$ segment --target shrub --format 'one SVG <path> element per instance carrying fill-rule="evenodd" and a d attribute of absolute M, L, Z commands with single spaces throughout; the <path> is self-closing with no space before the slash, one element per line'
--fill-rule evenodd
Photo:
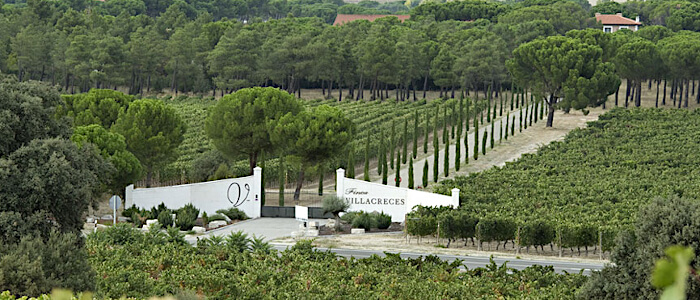
<path fill-rule="evenodd" d="M 158 216 L 158 222 L 164 227 L 172 227 L 173 224 L 172 211 L 168 209 L 161 211 Z"/>
<path fill-rule="evenodd" d="M 348 212 L 344 214 L 339 218 L 344 222 L 345 222 L 349 224 L 352 224 L 354 220 L 359 214 L 358 212 Z"/>
<path fill-rule="evenodd" d="M 190 203 L 179 209 L 177 213 L 176 226 L 180 228 L 180 230 L 186 231 L 192 229 L 194 226 L 199 214 L 199 210 Z"/>
<path fill-rule="evenodd" d="M 352 225 L 353 228 L 364 228 L 367 232 L 371 229 L 373 221 L 374 221 L 371 215 L 366 213 L 361 213 L 353 220 Z"/>
<path fill-rule="evenodd" d="M 390 227 L 391 223 L 391 216 L 387 215 L 382 212 L 382 213 L 375 216 L 375 218 L 378 230 L 379 229 L 386 229 Z"/>
<path fill-rule="evenodd" d="M 225 179 L 230 177 L 230 170 L 227 164 L 225 163 L 221 163 L 211 177 L 209 177 L 209 180 L 216 180 Z"/>
<path fill-rule="evenodd" d="M 219 213 L 208 216 L 208 222 L 222 220 L 220 221 L 225 221 L 226 219 L 227 218 L 223 215 Z"/>
<path fill-rule="evenodd" d="M 334 215 L 337 219 L 340 213 L 345 211 L 349 208 L 349 204 L 343 199 L 335 195 L 329 195 L 323 198 L 322 203 L 323 213 L 330 213 Z"/>
<path fill-rule="evenodd" d="M 241 210 L 237 208 L 231 208 L 227 209 L 221 209 L 216 211 L 217 213 L 222 214 L 226 216 L 231 220 L 244 220 L 248 219 L 248 216 Z"/>

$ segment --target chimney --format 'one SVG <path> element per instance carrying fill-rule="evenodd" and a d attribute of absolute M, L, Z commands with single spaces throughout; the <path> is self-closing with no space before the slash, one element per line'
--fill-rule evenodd
<path fill-rule="evenodd" d="M 636 22 L 640 22 L 640 20 L 639 16 L 636 16 L 635 20 Z"/>

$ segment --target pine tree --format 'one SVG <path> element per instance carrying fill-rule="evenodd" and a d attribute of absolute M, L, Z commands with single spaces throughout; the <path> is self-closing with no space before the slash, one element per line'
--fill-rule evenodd
<path fill-rule="evenodd" d="M 413 136 L 413 148 L 412 157 L 415 159 L 417 155 L 418 148 L 418 144 L 419 117 L 418 110 L 415 111 L 414 120 L 414 128 L 412 136 Z"/>
<path fill-rule="evenodd" d="M 429 182 L 428 177 L 429 167 L 427 159 L 426 159 L 424 163 L 422 179 L 423 188 L 429 187 L 428 186 Z"/>
<path fill-rule="evenodd" d="M 494 148 L 495 138 L 495 133 L 494 135 L 495 129 L 495 122 L 492 122 L 491 125 L 490 143 L 490 148 L 492 149 Z"/>
<path fill-rule="evenodd" d="M 367 134 L 367 135 L 365 151 L 364 173 L 364 180 L 366 181 L 370 181 L 369 164 L 369 159 L 370 139 L 370 133 Z"/>
<path fill-rule="evenodd" d="M 396 147 L 396 143 L 395 136 L 396 136 L 395 129 L 395 121 L 396 120 L 392 119 L 391 136 L 389 148 L 390 156 L 390 166 L 393 170 L 395 168 L 394 161 L 394 152 Z"/>
<path fill-rule="evenodd" d="M 485 155 L 486 153 L 487 140 L 488 134 L 488 132 L 485 128 L 484 133 L 484 135 L 482 141 L 482 154 Z"/>
<path fill-rule="evenodd" d="M 281 207 L 285 206 L 284 205 L 284 200 L 286 172 L 285 167 L 286 169 L 285 162 L 285 158 L 282 154 L 279 159 L 279 165 L 278 180 L 279 184 L 278 197 L 279 197 L 278 201 L 278 205 Z"/>
<path fill-rule="evenodd" d="M 474 160 L 477 160 L 478 158 L 479 152 L 478 148 L 479 150 L 478 144 L 479 146 L 479 123 L 477 118 L 475 118 L 474 121 L 474 129 L 475 127 L 474 136 Z"/>
<path fill-rule="evenodd" d="M 412 154 L 409 159 L 409 170 L 408 179 L 408 187 L 409 189 L 413 189 L 414 187 L 414 176 L 413 159 Z"/>
<path fill-rule="evenodd" d="M 427 146 L 428 148 L 429 130 L 429 113 L 427 109 L 425 111 L 425 120 L 424 135 L 423 150 L 424 154 L 427 154 L 428 153 Z"/>
<path fill-rule="evenodd" d="M 447 144 L 444 151 L 444 176 L 447 177 L 449 176 L 449 158 L 450 154 L 449 153 L 450 146 L 451 145 Z"/>
<path fill-rule="evenodd" d="M 396 165 L 397 166 L 395 169 L 396 173 L 395 174 L 395 186 L 398 187 L 400 186 L 400 158 L 401 156 L 400 149 L 397 150 Z"/>

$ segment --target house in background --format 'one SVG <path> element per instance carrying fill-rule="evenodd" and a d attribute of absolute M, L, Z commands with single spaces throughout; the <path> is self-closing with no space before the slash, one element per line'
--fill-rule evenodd
<path fill-rule="evenodd" d="M 371 22 L 379 18 L 388 17 L 392 16 L 398 18 L 402 22 L 409 19 L 411 15 L 368 15 L 342 14 L 338 14 L 333 24 L 334 25 L 340 25 L 357 20 L 367 20 Z"/>
<path fill-rule="evenodd" d="M 632 31 L 638 31 L 640 24 L 638 15 L 635 20 L 624 17 L 621 13 L 611 15 L 596 13 L 595 15 L 595 19 L 603 25 L 603 31 L 607 33 L 615 32 L 621 29 L 628 29 Z"/>

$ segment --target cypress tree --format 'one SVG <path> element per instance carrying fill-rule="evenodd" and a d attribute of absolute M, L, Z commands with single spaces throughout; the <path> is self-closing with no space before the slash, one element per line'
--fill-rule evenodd
<path fill-rule="evenodd" d="M 347 168 L 346 177 L 354 179 L 355 177 L 355 165 L 354 152 L 354 148 L 351 148 L 348 152 L 348 161 Z"/>
<path fill-rule="evenodd" d="M 504 101 L 503 89 L 502 86 L 499 95 L 500 105 L 499 116 L 502 117 Z"/>
<path fill-rule="evenodd" d="M 419 118 L 418 111 L 417 109 L 415 112 L 414 121 L 413 140 L 413 150 L 412 157 L 415 159 L 417 155 L 418 147 L 417 143 L 418 143 Z"/>
<path fill-rule="evenodd" d="M 400 159 L 401 155 L 400 150 L 400 149 L 397 150 L 396 165 L 395 172 L 396 170 L 395 177 L 395 186 L 398 187 L 400 186 Z"/>
<path fill-rule="evenodd" d="M 499 145 L 502 142 L 503 138 L 503 121 L 501 118 L 499 125 L 500 126 L 499 131 Z"/>
<path fill-rule="evenodd" d="M 522 132 L 523 128 L 523 109 L 521 108 L 519 112 L 520 116 L 519 121 L 519 132 Z"/>
<path fill-rule="evenodd" d="M 482 141 L 482 154 L 485 155 L 486 153 L 487 140 L 488 134 L 488 132 L 485 128 L 484 133 L 484 135 Z"/>
<path fill-rule="evenodd" d="M 520 101 L 521 95 L 520 91 L 518 91 L 518 93 L 515 99 L 515 107 L 516 109 L 519 108 Z"/>
<path fill-rule="evenodd" d="M 534 115 L 536 111 L 535 110 L 535 100 L 536 99 L 532 98 L 532 94 L 530 94 L 530 103 L 532 103 L 532 104 L 530 108 L 530 126 L 532 126 L 532 115 Z"/>
<path fill-rule="evenodd" d="M 460 167 L 461 157 L 461 140 L 463 125 L 463 116 L 461 106 L 460 104 L 460 111 L 458 121 L 459 125 L 457 129 L 456 149 L 455 154 L 455 167 L 456 171 L 459 171 Z"/>
<path fill-rule="evenodd" d="M 414 187 L 414 176 L 413 159 L 412 154 L 409 159 L 409 170 L 408 179 L 408 187 L 409 189 L 413 189 Z"/>
<path fill-rule="evenodd" d="M 450 117 L 451 129 L 451 138 L 454 139 L 455 137 L 455 125 L 456 121 L 455 110 L 455 105 L 454 102 L 451 106 L 452 110 L 451 111 Z"/>
<path fill-rule="evenodd" d="M 528 106 L 529 104 L 526 100 L 524 108 L 524 121 L 522 121 L 524 130 L 525 129 L 527 129 L 528 124 L 527 119 L 528 121 Z"/>
<path fill-rule="evenodd" d="M 504 137 L 506 141 L 508 138 L 509 120 L 510 120 L 509 116 L 509 112 L 508 111 L 505 120 L 506 121 L 505 128 L 505 132 Z"/>
<path fill-rule="evenodd" d="M 260 167 L 262 168 L 261 185 L 262 186 L 261 190 L 261 194 L 260 198 L 261 204 L 263 207 L 265 204 L 265 188 L 266 184 L 265 175 L 266 166 L 265 151 L 261 151 L 260 156 Z"/>
<path fill-rule="evenodd" d="M 427 149 L 428 145 L 429 131 L 429 114 L 427 108 L 425 111 L 425 120 L 424 135 L 423 150 L 424 154 L 427 154 L 428 150 Z"/>
<path fill-rule="evenodd" d="M 427 159 L 426 159 L 424 163 L 422 179 L 423 188 L 425 188 L 428 186 L 429 182 L 428 177 L 429 167 Z"/>
<path fill-rule="evenodd" d="M 494 101 L 494 104 L 493 111 L 492 119 L 494 122 L 497 116 L 497 105 L 499 104 Z"/>
<path fill-rule="evenodd" d="M 466 128 L 465 132 L 468 133 L 470 125 L 469 119 L 470 117 L 470 113 L 471 101 L 468 100 L 467 104 L 466 102 L 466 107 L 465 118 Z"/>
<path fill-rule="evenodd" d="M 402 163 L 402 153 L 400 147 L 396 152 L 396 169 L 399 170 L 400 170 Z M 402 137 L 400 140 L 399 138 L 399 142 L 401 142 L 403 141 Z M 404 152 L 404 156 L 405 158 L 405 154 Z"/>
<path fill-rule="evenodd" d="M 392 119 L 391 136 L 389 148 L 390 156 L 390 165 L 393 170 L 395 168 L 394 163 L 394 152 L 396 147 L 396 143 L 395 136 L 396 136 L 395 129 L 395 119 Z"/>
<path fill-rule="evenodd" d="M 380 144 L 377 155 L 378 160 L 377 171 L 377 175 L 381 175 L 383 171 L 383 160 L 384 146 L 385 148 L 384 141 L 384 135 L 383 130 L 380 130 Z"/>
<path fill-rule="evenodd" d="M 407 154 L 408 136 L 408 132 L 407 125 L 408 127 L 408 122 L 407 118 L 404 118 L 404 132 L 402 140 L 403 142 L 403 158 L 402 163 L 405 164 L 406 164 L 407 160 Z"/>
<path fill-rule="evenodd" d="M 491 85 L 489 85 L 487 95 L 487 107 L 488 105 L 487 112 L 487 123 L 490 122 L 491 122 L 491 104 L 492 100 L 491 93 Z"/>
<path fill-rule="evenodd" d="M 522 92 L 521 102 L 521 106 L 524 106 L 525 105 L 527 92 L 524 88 L 521 92 Z"/>
<path fill-rule="evenodd" d="M 511 111 L 514 110 L 514 102 L 515 92 L 512 86 L 511 88 L 511 94 L 510 105 L 510 109 Z"/>
<path fill-rule="evenodd" d="M 511 136 L 514 136 L 515 128 L 515 114 L 512 118 L 511 127 Z"/>
<path fill-rule="evenodd" d="M 369 159 L 370 139 L 370 133 L 368 132 L 366 140 L 365 154 L 364 171 L 364 180 L 366 181 L 370 181 L 369 166 Z"/>
<path fill-rule="evenodd" d="M 285 182 L 286 177 L 285 174 L 285 158 L 282 154 L 279 159 L 279 169 L 278 176 L 279 186 L 278 195 L 279 199 L 278 200 L 278 204 L 280 207 L 284 206 L 284 202 Z"/>
<path fill-rule="evenodd" d="M 469 137 L 468 132 L 469 122 L 468 118 L 466 122 L 467 128 L 467 130 L 464 137 L 465 155 L 465 165 L 468 164 L 469 160 L 469 146 L 468 141 Z M 458 143 L 460 142 L 458 141 L 457 141 Z"/>
<path fill-rule="evenodd" d="M 449 150 L 450 146 L 451 145 L 447 144 L 444 151 L 444 171 L 445 177 L 449 176 L 449 155 L 450 157 Z"/>
<path fill-rule="evenodd" d="M 434 159 L 433 174 L 433 178 L 434 182 L 437 182 L 439 173 L 438 163 L 439 157 L 439 143 L 437 135 L 437 122 L 436 122 L 434 127 L 433 136 Z"/>
<path fill-rule="evenodd" d="M 447 108 L 446 106 L 443 112 L 443 133 L 442 137 L 443 141 L 444 144 L 448 144 L 449 138 L 449 133 L 447 129 Z"/>
<path fill-rule="evenodd" d="M 479 123 L 477 118 L 475 118 L 474 121 L 474 126 L 475 130 L 474 135 L 474 160 L 477 160 L 478 158 L 479 152 L 478 148 L 479 150 L 478 144 L 479 146 Z"/>
<path fill-rule="evenodd" d="M 385 185 L 387 185 L 388 181 L 388 172 L 389 172 L 387 159 L 386 158 L 386 152 L 382 155 L 384 156 L 383 163 L 383 168 L 384 172 L 382 174 L 382 183 Z"/>
<path fill-rule="evenodd" d="M 491 149 L 495 148 L 494 147 L 495 139 L 494 135 L 495 137 L 494 131 L 495 133 L 495 122 L 492 122 L 491 125 L 490 146 Z"/>
<path fill-rule="evenodd" d="M 322 165 L 318 167 L 320 171 L 319 174 L 319 180 L 318 195 L 323 195 L 323 189 L 324 173 L 324 169 Z"/>
<path fill-rule="evenodd" d="M 534 123 L 537 123 L 538 120 L 539 106 L 540 101 L 538 100 L 536 100 L 534 106 Z"/>

